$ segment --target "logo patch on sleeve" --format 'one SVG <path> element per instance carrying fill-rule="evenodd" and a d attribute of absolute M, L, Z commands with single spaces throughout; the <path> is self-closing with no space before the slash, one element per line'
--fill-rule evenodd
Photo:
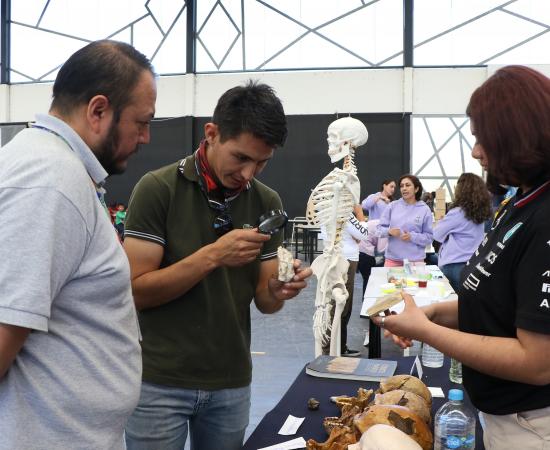
<path fill-rule="evenodd" d="M 520 222 L 515 225 L 509 230 L 506 233 L 503 238 L 502 242 L 505 243 L 523 224 L 523 222 Z"/>

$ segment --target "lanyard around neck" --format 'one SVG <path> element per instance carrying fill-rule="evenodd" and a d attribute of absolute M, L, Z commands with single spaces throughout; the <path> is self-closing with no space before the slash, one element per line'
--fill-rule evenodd
<path fill-rule="evenodd" d="M 106 191 L 102 186 L 97 184 L 91 177 L 89 174 L 88 174 L 96 192 L 97 197 L 102 206 L 110 220 L 110 214 L 104 198 Z M 64 137 L 55 131 L 43 126 L 35 124 L 31 124 L 31 128 L 35 128 L 49 133 L 54 135 L 59 138 L 74 152 L 75 152 L 74 148 L 71 145 Z"/>

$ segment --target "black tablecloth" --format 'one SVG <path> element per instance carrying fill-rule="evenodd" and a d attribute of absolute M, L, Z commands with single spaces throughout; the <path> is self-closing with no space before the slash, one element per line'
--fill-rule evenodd
<path fill-rule="evenodd" d="M 328 399 L 332 396 L 339 395 L 355 396 L 359 387 L 377 390 L 379 383 L 320 378 L 307 375 L 303 368 L 294 382 L 274 409 L 267 413 L 244 445 L 243 450 L 254 450 L 286 441 L 302 436 L 306 441 L 311 438 L 323 443 L 328 437 L 322 425 L 322 420 L 328 416 L 339 416 L 339 409 Z M 448 375 L 450 360 L 446 356 L 444 367 L 435 369 L 423 367 L 423 382 L 429 387 L 441 387 L 447 396 L 449 389 L 463 387 L 450 382 Z M 286 436 L 277 434 L 289 414 L 305 418 L 296 435 Z M 481 429 L 477 415 L 477 411 L 471 404 L 465 391 L 465 402 L 476 414 L 476 450 L 484 449 Z M 398 364 L 395 374 L 408 374 L 414 361 L 414 357 L 402 357 L 397 359 Z M 310 411 L 307 407 L 307 400 L 314 396 L 320 403 L 320 408 L 316 411 Z M 447 400 L 443 398 L 433 398 L 432 417 L 435 417 L 435 413 Z"/>

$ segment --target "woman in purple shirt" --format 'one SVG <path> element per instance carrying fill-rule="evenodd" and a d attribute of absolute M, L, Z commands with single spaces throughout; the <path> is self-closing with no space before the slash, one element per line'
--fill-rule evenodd
<path fill-rule="evenodd" d="M 404 258 L 413 263 L 419 263 L 424 262 L 426 245 L 430 245 L 433 239 L 432 228 L 433 216 L 428 206 L 420 200 L 423 189 L 419 180 L 416 176 L 408 174 L 400 177 L 399 184 L 402 198 L 392 202 L 384 212 L 378 226 L 378 233 L 380 237 L 388 237 L 388 244 L 385 254 L 386 260 L 384 265 L 387 267 L 402 266 Z"/>
<path fill-rule="evenodd" d="M 384 211 L 392 200 L 396 185 L 395 180 L 387 179 L 382 182 L 381 191 L 370 195 L 362 201 L 361 205 L 365 214 L 367 214 L 369 220 L 380 219 Z"/>
<path fill-rule="evenodd" d="M 448 279 L 455 292 L 458 292 L 461 272 L 466 263 L 478 247 L 484 237 L 484 222 L 491 217 L 491 197 L 483 180 L 477 175 L 470 173 L 463 173 L 459 178 L 456 186 L 454 203 L 444 218 L 439 221 L 434 228 L 433 235 L 436 241 L 441 242 L 438 263 L 441 270 Z"/>

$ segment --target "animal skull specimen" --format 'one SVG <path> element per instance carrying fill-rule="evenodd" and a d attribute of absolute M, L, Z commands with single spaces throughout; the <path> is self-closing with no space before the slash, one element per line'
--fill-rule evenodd
<path fill-rule="evenodd" d="M 310 195 L 306 215 L 310 226 L 325 227 L 326 240 L 323 254 L 316 258 L 311 267 L 318 280 L 316 294 L 313 330 L 315 339 L 315 353 L 318 357 L 322 352 L 323 344 L 328 341 L 330 332 L 330 355 L 340 356 L 340 332 L 341 314 L 349 294 L 345 286 L 349 264 L 341 254 L 341 239 L 343 228 L 353 210 L 354 205 L 359 203 L 360 185 L 354 160 L 355 151 L 357 146 L 365 144 L 368 138 L 366 127 L 357 119 L 346 117 L 332 122 L 327 129 L 328 154 L 333 163 L 344 158 L 343 169 L 335 168 L 317 185 Z M 332 322 L 330 312 L 335 307 Z"/>

